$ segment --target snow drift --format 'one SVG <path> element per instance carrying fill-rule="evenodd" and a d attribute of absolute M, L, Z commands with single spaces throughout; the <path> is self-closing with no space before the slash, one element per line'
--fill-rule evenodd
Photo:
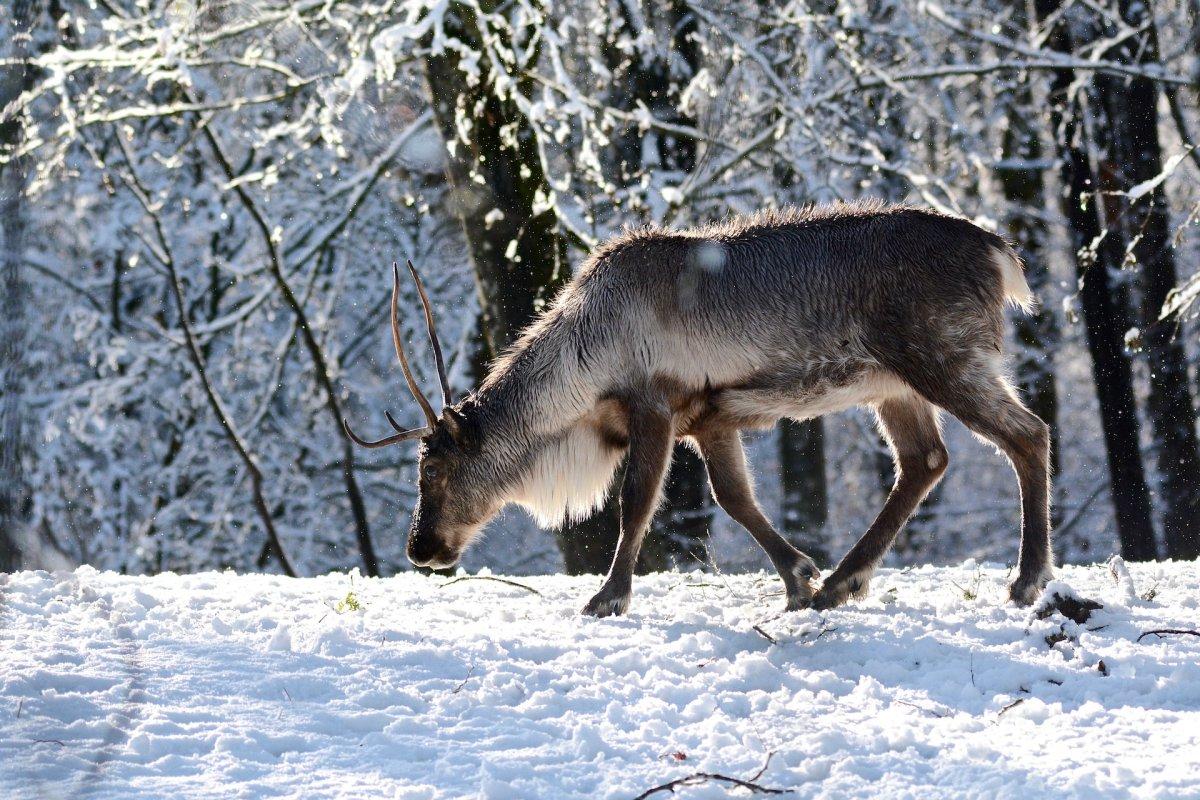
<path fill-rule="evenodd" d="M 765 575 L 662 574 L 638 579 L 630 616 L 600 621 L 576 613 L 599 579 L 560 577 L 458 581 L 407 574 L 379 581 L 339 575 L 302 580 L 227 573 L 130 577 L 82 568 L 73 573 L 26 572 L 0 578 L 0 796 L 18 798 L 360 797 L 632 798 L 660 784 L 701 771 L 748 779 L 769 763 L 755 782 L 802 797 L 1196 797 L 1200 788 L 1200 636 L 1145 632 L 1197 627 L 1200 590 L 1196 563 L 1066 567 L 1047 593 L 1099 601 L 1100 610 L 1076 602 L 1040 613 L 1003 604 L 1005 571 L 969 563 L 958 567 L 880 571 L 865 602 L 830 612 L 778 614 L 777 580 Z M 744 790 L 711 780 L 677 791 L 681 797 L 724 797 Z"/>

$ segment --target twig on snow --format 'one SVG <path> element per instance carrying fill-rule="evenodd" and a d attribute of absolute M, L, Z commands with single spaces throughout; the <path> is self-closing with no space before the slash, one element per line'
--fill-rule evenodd
<path fill-rule="evenodd" d="M 1157 629 L 1147 631 L 1139 635 L 1136 642 L 1140 643 L 1142 639 L 1148 636 L 1153 635 L 1158 638 L 1162 638 L 1167 635 L 1190 635 L 1200 637 L 1200 631 L 1185 629 Z"/>
<path fill-rule="evenodd" d="M 838 627 L 827 626 L 823 625 L 821 629 L 813 639 L 807 643 L 814 643 L 828 633 L 832 633 L 837 631 Z"/>
<path fill-rule="evenodd" d="M 472 676 L 476 666 L 473 663 L 469 668 L 464 680 L 451 691 L 452 694 L 458 694 L 465 686 Z"/>
<path fill-rule="evenodd" d="M 500 577 L 476 575 L 477 576 L 466 575 L 456 577 L 442 584 L 440 588 L 444 588 L 463 581 L 474 580 L 483 580 L 497 582 L 516 587 L 537 595 L 541 596 L 540 592 L 532 587 L 521 583 Z"/>
<path fill-rule="evenodd" d="M 777 644 L 777 640 L 769 634 L 761 627 L 758 624 L 752 625 L 752 629 L 768 641 L 773 645 Z"/>
<path fill-rule="evenodd" d="M 902 700 L 896 700 L 897 703 L 903 705 L 908 706 L 921 711 L 929 713 L 939 718 L 945 718 L 949 716 L 947 712 L 927 707 L 914 703 Z"/>
<path fill-rule="evenodd" d="M 793 790 L 771 788 L 755 783 L 766 771 L 774 754 L 773 750 L 768 754 L 765 762 L 757 773 L 745 780 L 717 773 L 699 772 L 654 787 L 636 796 L 633 800 L 642 800 L 660 792 L 669 792 L 673 794 L 676 788 L 699 785 L 710 782 L 720 782 L 747 789 L 752 793 L 773 795 L 790 794 Z"/>
<path fill-rule="evenodd" d="M 1018 698 L 1012 702 L 1001 709 L 997 716 L 1003 716 L 1003 714 L 1025 702 L 1025 698 Z"/>

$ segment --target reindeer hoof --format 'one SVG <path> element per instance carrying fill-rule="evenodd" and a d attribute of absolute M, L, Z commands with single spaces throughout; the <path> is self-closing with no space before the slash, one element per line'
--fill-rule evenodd
<path fill-rule="evenodd" d="M 858 573 L 842 577 L 835 571 L 813 598 L 812 607 L 817 610 L 828 610 L 842 605 L 851 599 L 859 599 L 867 595 L 869 587 L 869 575 Z"/>
<path fill-rule="evenodd" d="M 1019 606 L 1028 606 L 1032 604 L 1038 599 L 1049 580 L 1049 574 L 1026 579 L 1019 577 L 1009 585 L 1009 599 Z"/>
<path fill-rule="evenodd" d="M 787 603 L 784 611 L 795 611 L 807 608 L 812 604 L 815 589 L 812 581 L 818 578 L 820 573 L 814 562 L 804 554 L 799 554 L 797 561 L 784 576 L 784 581 L 787 594 Z"/>
<path fill-rule="evenodd" d="M 803 610 L 812 606 L 813 602 L 813 593 L 810 586 L 807 593 L 793 594 L 789 593 L 784 611 L 787 612 Z"/>
<path fill-rule="evenodd" d="M 807 555 L 799 554 L 799 558 L 792 568 L 793 575 L 802 580 L 809 581 L 817 579 L 820 575 L 820 571 L 814 562 Z"/>
<path fill-rule="evenodd" d="M 614 588 L 605 585 L 587 604 L 582 611 L 583 615 L 600 618 L 623 615 L 628 609 L 631 599 L 631 590 Z"/>

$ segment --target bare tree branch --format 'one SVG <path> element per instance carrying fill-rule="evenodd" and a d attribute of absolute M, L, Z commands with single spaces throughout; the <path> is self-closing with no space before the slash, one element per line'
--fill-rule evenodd
<path fill-rule="evenodd" d="M 1143 638 L 1153 635 L 1158 638 L 1162 638 L 1167 635 L 1187 635 L 1200 637 L 1200 631 L 1187 629 L 1156 629 L 1141 633 L 1136 640 L 1139 644 Z"/>
<path fill-rule="evenodd" d="M 676 788 L 700 785 L 711 782 L 723 783 L 748 790 L 753 794 L 777 795 L 790 794 L 792 790 L 771 788 L 755 783 L 766 771 L 775 752 L 772 752 L 767 755 L 766 761 L 756 774 L 747 779 L 742 779 L 717 773 L 705 772 L 696 772 L 682 778 L 676 779 L 652 788 L 636 796 L 633 800 L 642 800 L 660 792 L 667 792 L 674 793 Z"/>
<path fill-rule="evenodd" d="M 306 311 L 289 284 L 285 274 L 285 264 L 275 232 L 245 186 L 236 180 L 238 176 L 211 124 L 203 125 L 201 132 L 244 209 L 249 214 L 260 234 L 268 254 L 268 267 L 276 285 L 285 302 L 297 320 L 300 334 L 311 359 L 317 380 L 325 396 L 325 406 L 334 422 L 342 448 L 343 477 L 355 527 L 361 558 L 367 574 L 374 577 L 379 575 L 379 566 L 371 537 L 365 505 L 355 474 L 354 452 L 349 440 L 339 434 L 345 424 L 333 378 L 323 351 L 314 334 Z"/>
<path fill-rule="evenodd" d="M 128 176 L 118 173 L 149 217 L 158 239 L 169 277 L 168 285 L 174 299 L 180 325 L 186 341 L 186 350 L 211 409 L 230 443 L 234 448 L 249 474 L 254 504 L 265 530 L 268 540 L 286 576 L 296 577 L 296 572 L 285 552 L 275 527 L 272 514 L 264 496 L 262 472 L 248 446 L 234 425 L 232 419 L 208 377 L 204 359 L 192 331 L 181 282 L 171 248 L 157 211 L 150 202 L 148 193 L 138 176 L 132 155 L 118 133 L 115 138 L 122 151 L 129 170 Z"/>

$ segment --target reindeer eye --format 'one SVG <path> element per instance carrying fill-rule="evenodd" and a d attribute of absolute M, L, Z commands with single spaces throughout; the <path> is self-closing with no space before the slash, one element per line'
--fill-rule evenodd
<path fill-rule="evenodd" d="M 437 478 L 439 474 L 438 470 L 435 466 L 427 465 L 422 470 L 424 477 L 429 480 L 433 480 Z"/>

